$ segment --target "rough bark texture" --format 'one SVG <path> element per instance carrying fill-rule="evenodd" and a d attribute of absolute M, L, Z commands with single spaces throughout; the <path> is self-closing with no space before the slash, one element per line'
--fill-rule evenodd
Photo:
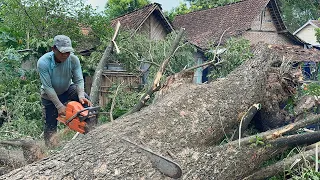
<path fill-rule="evenodd" d="M 137 143 L 141 142 L 150 149 L 172 159 L 182 167 L 183 174 L 182 179 L 238 179 L 250 175 L 265 160 L 282 150 L 281 148 L 259 148 L 247 146 L 240 149 L 233 145 L 213 146 L 224 138 L 224 132 L 232 132 L 239 122 L 239 115 L 246 111 L 252 104 L 259 103 L 264 107 L 266 93 L 267 75 L 273 63 L 282 59 L 272 53 L 266 45 L 260 45 L 254 49 L 255 57 L 246 62 L 227 77 L 216 81 L 210 84 L 194 85 L 181 85 L 156 103 L 140 111 L 121 118 L 117 120 L 99 127 L 85 136 L 71 141 L 58 153 L 38 162 L 13 171 L 0 178 L 0 179 L 39 178 L 51 177 L 55 179 L 137 179 L 169 179 L 154 168 L 146 156 L 135 147 L 121 140 L 121 138 L 127 138 Z"/>
<path fill-rule="evenodd" d="M 245 178 L 243 179 L 248 180 L 263 180 L 282 173 L 287 170 L 287 171 L 290 170 L 290 166 L 292 166 L 294 167 L 305 163 L 310 164 L 306 162 L 307 161 L 311 162 L 311 164 L 313 164 L 314 158 L 316 151 L 317 150 L 313 149 L 311 150 L 306 151 L 285 159 L 270 166 L 263 168 L 260 170 Z M 295 165 L 295 166 L 292 165 L 296 164 Z"/>

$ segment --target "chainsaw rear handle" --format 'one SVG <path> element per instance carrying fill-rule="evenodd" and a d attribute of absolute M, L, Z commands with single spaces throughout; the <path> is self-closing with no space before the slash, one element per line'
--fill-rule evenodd
<path fill-rule="evenodd" d="M 70 123 L 75 117 L 79 117 L 80 122 L 88 118 L 89 118 L 94 115 L 98 115 L 99 113 L 100 107 L 98 106 L 96 107 L 88 107 L 83 109 L 79 111 L 71 117 L 66 121 L 66 124 Z M 88 114 L 85 116 L 81 115 L 80 113 L 85 111 L 88 111 Z"/>

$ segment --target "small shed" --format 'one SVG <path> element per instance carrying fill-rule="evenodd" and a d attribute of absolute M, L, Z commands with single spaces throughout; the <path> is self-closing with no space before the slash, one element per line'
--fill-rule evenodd
<path fill-rule="evenodd" d="M 126 86 L 128 91 L 135 90 L 139 88 L 141 84 L 142 80 L 141 76 L 130 73 L 123 69 L 122 65 L 117 63 L 109 63 L 105 69 L 102 74 L 102 79 L 99 92 L 99 106 L 103 107 L 107 105 L 110 101 L 109 97 L 108 99 L 108 94 L 110 94 L 110 89 L 114 84 L 118 84 L 122 83 L 123 86 Z M 85 90 L 89 95 L 91 90 L 92 82 L 92 77 L 90 76 L 86 76 L 85 79 Z"/>

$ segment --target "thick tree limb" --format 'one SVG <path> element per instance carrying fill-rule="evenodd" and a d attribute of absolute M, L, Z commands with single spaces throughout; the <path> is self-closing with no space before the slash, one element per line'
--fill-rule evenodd
<path fill-rule="evenodd" d="M 264 140 L 269 140 L 278 138 L 287 133 L 293 132 L 301 128 L 305 127 L 309 125 L 314 124 L 320 121 L 320 115 L 316 115 L 312 114 L 301 120 L 300 120 L 294 123 L 272 130 L 268 131 L 244 138 L 241 139 L 241 145 L 246 145 L 251 143 L 250 141 L 254 138 L 258 136 Z M 233 142 L 231 143 L 235 143 L 237 142 Z"/>
<path fill-rule="evenodd" d="M 90 97 L 92 102 L 95 106 L 99 105 L 99 93 L 102 76 L 102 73 L 107 62 L 112 52 L 114 47 L 116 47 L 116 50 L 119 51 L 117 46 L 115 42 L 120 26 L 120 22 L 118 22 L 116 26 L 115 32 L 113 37 L 110 43 L 107 48 L 106 48 L 102 57 L 97 67 L 96 68 L 91 89 Z"/>
<path fill-rule="evenodd" d="M 318 142 L 320 139 L 320 131 L 316 131 L 316 132 L 305 133 L 292 135 L 278 138 L 269 142 L 270 144 L 277 147 L 292 146 L 296 146 L 305 144 L 309 145 Z"/>
<path fill-rule="evenodd" d="M 305 163 L 305 160 L 312 161 L 314 160 L 313 157 L 315 154 L 315 149 L 313 149 L 311 150 L 305 151 L 291 157 L 283 159 L 283 160 L 276 163 L 267 167 L 264 167 L 249 176 L 245 177 L 244 180 L 263 180 L 282 173 L 287 170 L 289 170 L 295 166 L 299 165 L 300 164 Z"/>
<path fill-rule="evenodd" d="M 150 98 L 153 93 L 157 91 L 161 88 L 160 83 L 160 81 L 162 77 L 167 65 L 172 57 L 176 51 L 181 40 L 183 36 L 183 34 L 185 30 L 184 28 L 181 28 L 177 36 L 174 41 L 170 52 L 166 59 L 164 60 L 159 68 L 159 69 L 155 76 L 153 83 L 146 93 L 145 93 L 137 104 L 133 107 L 131 111 L 127 113 L 127 115 L 138 111 L 143 107 L 144 107 L 146 103 Z"/>

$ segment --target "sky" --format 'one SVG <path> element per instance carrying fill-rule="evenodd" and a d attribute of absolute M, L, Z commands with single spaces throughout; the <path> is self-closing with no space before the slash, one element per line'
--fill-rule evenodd
<path fill-rule="evenodd" d="M 183 0 L 151 0 L 151 2 L 156 2 L 162 5 L 162 7 L 164 11 L 168 11 L 175 7 L 179 5 L 180 2 L 183 2 Z M 96 8 L 97 6 L 97 9 L 99 12 L 103 10 L 105 5 L 107 1 L 108 0 L 87 0 L 87 4 L 91 4 L 92 6 L 92 7 Z"/>

